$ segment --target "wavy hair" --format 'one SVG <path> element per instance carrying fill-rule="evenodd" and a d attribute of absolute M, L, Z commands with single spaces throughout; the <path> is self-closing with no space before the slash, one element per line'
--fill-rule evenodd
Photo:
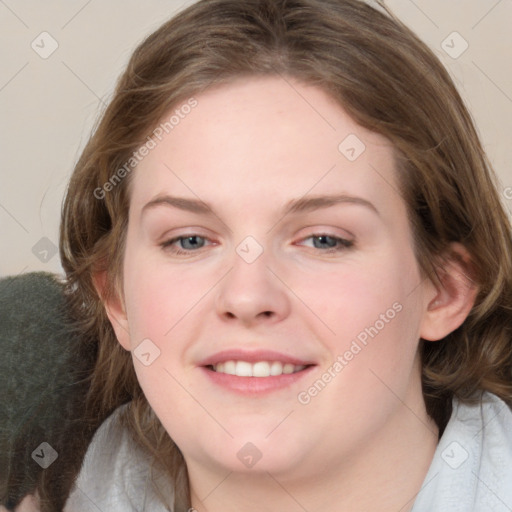
<path fill-rule="evenodd" d="M 75 167 L 63 205 L 60 238 L 60 255 L 80 326 L 99 351 L 91 384 L 88 407 L 103 418 L 121 404 L 131 401 L 125 420 L 136 441 L 154 455 L 154 462 L 175 482 L 174 510 L 185 510 L 191 505 L 184 458 L 151 409 L 137 381 L 130 353 L 120 348 L 102 302 L 108 297 L 123 296 L 122 265 L 130 197 L 130 174 L 99 199 L 97 192 L 148 138 L 163 117 L 174 107 L 210 87 L 244 77 L 268 75 L 290 78 L 324 89 L 359 125 L 387 137 L 393 145 L 402 196 L 406 202 L 416 257 L 423 276 L 439 283 L 439 270 L 451 242 L 461 242 L 471 254 L 474 280 L 479 289 L 475 304 L 464 323 L 440 342 L 420 341 L 423 393 L 428 413 L 443 432 L 450 415 L 452 397 L 468 402 L 486 390 L 512 403 L 512 231 L 498 192 L 498 180 L 486 156 L 471 117 L 446 69 L 426 45 L 380 1 L 375 7 L 358 0 L 201 0 L 180 12 L 138 45 L 118 83 L 114 94 Z M 95 273 L 104 271 L 108 277 L 101 297 L 92 282 Z"/>

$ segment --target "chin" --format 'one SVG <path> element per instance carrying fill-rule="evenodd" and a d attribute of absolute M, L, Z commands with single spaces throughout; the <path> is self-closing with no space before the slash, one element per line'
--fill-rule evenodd
<path fill-rule="evenodd" d="M 253 428 L 245 431 L 232 432 L 234 439 L 224 439 L 225 442 L 203 447 L 204 451 L 217 465 L 221 466 L 227 471 L 246 474 L 270 473 L 275 476 L 279 474 L 287 475 L 298 470 L 305 458 L 300 454 L 307 448 L 297 440 L 293 438 L 286 432 L 277 436 L 275 432 L 266 437 L 272 429 L 257 429 Z"/>

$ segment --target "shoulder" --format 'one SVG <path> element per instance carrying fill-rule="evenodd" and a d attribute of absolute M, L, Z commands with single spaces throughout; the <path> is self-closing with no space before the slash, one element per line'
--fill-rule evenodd
<path fill-rule="evenodd" d="M 512 507 L 512 488 L 510 484 L 512 480 L 512 411 L 509 405 L 497 396 L 485 391 L 479 404 L 465 404 L 455 401 L 453 420 L 450 439 L 451 447 L 461 452 L 461 464 L 467 467 L 463 470 L 467 475 L 467 492 L 473 497 L 477 510 L 510 511 Z M 441 455 L 446 463 L 452 453 L 448 444 Z"/>
<path fill-rule="evenodd" d="M 478 440 L 482 456 L 482 469 L 487 466 L 500 473 L 509 477 L 508 486 L 512 480 L 512 410 L 510 406 L 497 396 L 488 392 L 483 394 L 481 404 L 470 406 L 466 405 L 458 407 L 457 421 L 461 426 L 468 422 L 472 422 L 471 439 Z"/>
<path fill-rule="evenodd" d="M 474 403 L 465 403 L 454 398 L 451 418 L 438 444 L 432 463 L 412 509 L 413 512 L 422 512 L 432 510 L 439 512 L 473 511 L 480 512 L 491 510 L 498 512 L 512 510 L 512 437 L 512 411 L 509 405 L 492 393 L 486 392 Z"/>
<path fill-rule="evenodd" d="M 123 423 L 122 418 L 127 412 L 129 404 L 125 404 L 116 409 L 103 423 L 95 434 L 88 449 L 80 472 L 65 507 L 64 512 L 85 512 L 101 510 L 108 510 L 112 512 L 123 512 L 151 510 L 157 512 L 169 510 L 160 503 L 151 486 L 152 477 L 151 456 L 135 443 Z"/>

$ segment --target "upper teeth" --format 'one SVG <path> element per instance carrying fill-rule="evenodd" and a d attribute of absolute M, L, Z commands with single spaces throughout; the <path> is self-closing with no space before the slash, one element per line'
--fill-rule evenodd
<path fill-rule="evenodd" d="M 283 374 L 291 374 L 302 370 L 307 366 L 303 365 L 298 366 L 288 363 L 284 364 L 278 361 L 271 362 L 261 361 L 254 363 L 243 361 L 235 361 L 231 360 L 213 365 L 214 371 L 222 373 L 244 377 L 262 377 L 275 376 Z"/>

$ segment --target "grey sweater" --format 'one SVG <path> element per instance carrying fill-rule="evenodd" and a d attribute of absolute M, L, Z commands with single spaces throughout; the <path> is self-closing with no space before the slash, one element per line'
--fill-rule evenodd
<path fill-rule="evenodd" d="M 432 462 L 421 489 L 415 499 L 412 512 L 512 512 L 512 411 L 502 400 L 490 393 L 485 393 L 481 404 L 474 406 L 465 405 L 454 399 L 452 415 L 436 449 Z M 158 499 L 152 488 L 148 456 L 139 449 L 116 422 L 124 405 L 107 419 L 97 432 L 87 452 L 81 472 L 63 512 L 162 512 L 168 510 Z M 168 487 L 166 491 L 172 498 L 172 489 Z"/>

